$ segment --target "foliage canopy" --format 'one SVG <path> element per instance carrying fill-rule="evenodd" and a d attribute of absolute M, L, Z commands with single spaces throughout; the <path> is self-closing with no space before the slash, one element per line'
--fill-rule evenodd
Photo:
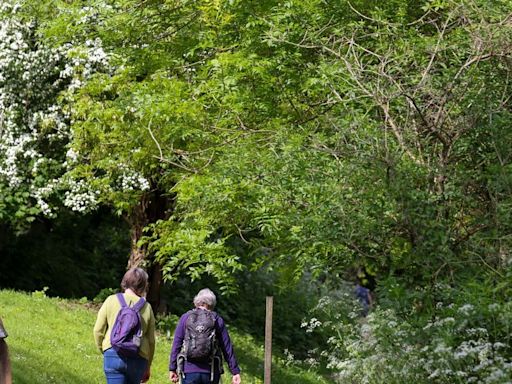
<path fill-rule="evenodd" d="M 430 284 L 437 279 L 461 277 L 468 264 L 497 274 L 510 263 L 510 62 L 510 1 L 487 2 L 476 0 L 411 2 L 403 0 L 378 4 L 366 1 L 301 1 L 245 3 L 238 1 L 127 1 L 99 2 L 84 6 L 79 2 L 27 2 L 28 12 L 39 17 L 37 36 L 53 49 L 69 45 L 67 60 L 91 47 L 101 48 L 103 65 L 85 65 L 77 88 L 63 93 L 69 113 L 69 132 L 63 145 L 75 155 L 62 177 L 69 202 L 73 196 L 81 196 L 80 210 L 104 203 L 134 221 L 137 211 L 155 190 L 171 202 L 159 220 L 145 221 L 146 235 L 142 242 L 170 280 L 183 271 L 193 278 L 209 273 L 228 288 L 234 283 L 233 272 L 246 267 L 275 269 L 297 278 L 306 270 L 316 276 L 340 272 L 347 275 L 362 267 L 372 274 L 403 276 L 412 283 Z M 57 17 L 49 17 L 47 4 L 56 5 Z"/>

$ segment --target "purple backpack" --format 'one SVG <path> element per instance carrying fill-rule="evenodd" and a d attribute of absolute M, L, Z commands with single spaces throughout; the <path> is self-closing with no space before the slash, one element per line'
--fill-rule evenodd
<path fill-rule="evenodd" d="M 128 357 L 137 357 L 140 345 L 140 341 L 142 334 L 140 313 L 139 312 L 145 304 L 145 299 L 141 297 L 139 301 L 133 305 L 133 307 L 128 306 L 122 293 L 117 293 L 116 295 L 121 305 L 121 308 L 117 315 L 110 337 L 111 345 L 120 355 Z"/>

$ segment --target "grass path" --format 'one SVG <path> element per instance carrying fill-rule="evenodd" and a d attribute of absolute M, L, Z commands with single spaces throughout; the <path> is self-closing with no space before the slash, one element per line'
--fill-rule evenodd
<path fill-rule="evenodd" d="M 0 294 L 0 315 L 9 334 L 8 340 L 13 368 L 14 384 L 46 384 L 50 383 L 69 384 L 105 384 L 102 368 L 102 356 L 95 348 L 92 336 L 92 328 L 95 320 L 96 310 L 87 306 L 62 299 L 45 297 L 41 291 L 31 294 L 2 290 Z M 229 328 L 243 373 L 243 384 L 263 384 L 263 345 L 259 345 L 250 336 L 240 333 L 235 329 Z M 273 365 L 272 384 L 327 384 L 330 383 L 315 372 L 302 370 L 296 367 L 286 367 L 277 361 Z M 168 384 L 168 359 L 171 341 L 160 334 L 157 338 L 157 348 L 153 365 L 150 384 Z M 224 384 L 229 384 L 229 375 L 225 375 Z"/>

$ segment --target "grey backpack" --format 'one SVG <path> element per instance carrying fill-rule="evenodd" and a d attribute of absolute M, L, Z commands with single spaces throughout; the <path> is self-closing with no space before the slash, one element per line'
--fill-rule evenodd
<path fill-rule="evenodd" d="M 183 345 L 183 354 L 186 360 L 196 362 L 212 362 L 217 352 L 216 324 L 217 316 L 215 312 L 199 308 L 196 309 L 189 311 L 189 315 L 186 321 L 185 328 L 185 335 Z"/>

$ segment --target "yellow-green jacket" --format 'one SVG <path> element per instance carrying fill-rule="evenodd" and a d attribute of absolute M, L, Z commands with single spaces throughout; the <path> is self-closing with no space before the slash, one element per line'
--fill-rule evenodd
<path fill-rule="evenodd" d="M 118 313 L 121 308 L 119 301 L 115 295 L 110 295 L 105 301 L 99 310 L 94 328 L 94 339 L 99 350 L 103 352 L 111 347 L 110 340 L 110 333 L 116 319 Z M 148 360 L 150 365 L 154 356 L 155 346 L 155 318 L 150 304 L 146 302 L 140 312 L 142 333 L 141 344 L 139 348 L 139 355 Z M 125 293 L 123 295 L 128 305 L 131 306 L 139 300 L 139 297 Z"/>

